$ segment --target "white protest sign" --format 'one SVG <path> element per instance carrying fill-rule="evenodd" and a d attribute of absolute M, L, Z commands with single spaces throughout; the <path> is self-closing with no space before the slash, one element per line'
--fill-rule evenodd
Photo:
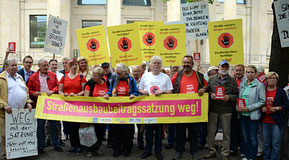
<path fill-rule="evenodd" d="M 181 4 L 181 14 L 183 22 L 186 24 L 186 34 L 188 38 L 196 39 L 197 40 L 204 39 L 208 39 L 208 32 L 209 12 L 209 6 L 207 2 L 193 2 L 195 3 L 191 3 Z"/>
<path fill-rule="evenodd" d="M 64 49 L 66 38 L 67 26 L 68 22 L 66 21 L 51 15 L 49 15 L 48 23 L 46 33 L 45 43 L 44 50 L 46 52 L 48 52 L 56 54 L 62 54 Z"/>
<path fill-rule="evenodd" d="M 6 141 L 6 145 L 7 159 L 11 159 L 30 156 L 38 155 L 37 144 L 36 120 L 34 117 L 35 109 L 33 109 L 30 113 L 28 109 L 12 109 L 12 113 L 8 115 L 5 111 L 5 125 Z"/>
<path fill-rule="evenodd" d="M 278 29 L 281 45 L 282 48 L 287 47 L 289 47 L 289 1 L 287 0 L 277 0 L 279 1 L 274 1 L 275 16 L 276 16 L 277 23 Z"/>

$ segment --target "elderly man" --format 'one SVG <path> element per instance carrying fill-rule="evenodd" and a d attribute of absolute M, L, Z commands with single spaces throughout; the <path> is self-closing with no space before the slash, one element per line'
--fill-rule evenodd
<path fill-rule="evenodd" d="M 209 102 L 209 112 L 208 135 L 208 143 L 209 153 L 203 156 L 206 160 L 215 157 L 216 157 L 215 138 L 215 133 L 217 129 L 218 120 L 220 120 L 221 125 L 223 130 L 223 145 L 221 152 L 223 160 L 229 159 L 230 149 L 230 136 L 231 126 L 232 108 L 235 106 L 237 97 L 238 97 L 238 92 L 237 83 L 235 79 L 229 76 L 228 72 L 229 70 L 229 64 L 226 60 L 222 60 L 219 64 L 219 69 L 218 74 L 213 76 L 209 79 L 208 86 L 208 90 L 210 95 Z M 223 94 L 219 94 L 223 90 L 217 90 L 218 95 L 215 94 L 216 88 L 220 88 L 224 86 L 224 90 Z"/>
<path fill-rule="evenodd" d="M 27 84 L 28 78 L 35 72 L 31 70 L 31 68 L 33 64 L 33 60 L 31 56 L 29 55 L 28 55 L 24 57 L 23 62 L 23 66 L 25 66 L 16 73 L 20 74 Z"/>
<path fill-rule="evenodd" d="M 148 72 L 143 75 L 140 82 L 139 89 L 139 93 L 143 95 L 153 95 L 158 96 L 162 94 L 168 94 L 172 93 L 173 87 L 169 76 L 163 73 L 161 73 L 162 61 L 161 57 L 157 56 L 153 56 L 151 59 L 150 65 L 151 69 L 152 72 Z M 156 157 L 158 160 L 162 160 L 163 158 L 162 153 L 161 155 L 162 147 L 162 128 L 163 124 L 148 124 L 150 125 L 146 125 L 146 142 L 145 151 L 141 156 L 142 160 L 150 156 L 152 151 L 154 133 L 155 131 L 155 149 Z"/>
<path fill-rule="evenodd" d="M 42 59 L 38 61 L 38 65 L 39 69 L 36 73 L 32 74 L 29 80 L 27 85 L 29 89 L 29 93 L 31 97 L 35 102 L 37 101 L 37 97 L 43 93 L 45 93 L 49 96 L 54 93 L 58 93 L 58 81 L 55 73 L 48 71 L 49 65 L 48 66 L 48 61 L 44 59 Z M 44 152 L 45 144 L 45 137 L 46 139 L 45 132 L 45 128 L 44 128 L 46 120 L 41 119 L 37 119 L 37 132 L 38 146 L 38 150 L 39 154 L 43 153 Z M 54 147 L 54 149 L 60 152 L 64 150 L 60 147 L 59 142 L 56 121 L 48 120 L 49 124 L 51 133 L 52 140 Z M 33 104 L 36 105 L 36 103 Z"/>
<path fill-rule="evenodd" d="M 12 108 L 23 108 L 26 106 L 31 111 L 32 107 L 30 103 L 32 103 L 32 102 L 29 98 L 28 89 L 26 86 L 25 82 L 21 76 L 17 73 L 17 64 L 16 60 L 7 59 L 4 63 L 5 63 L 5 71 L 0 74 L 0 126 L 1 144 L 3 151 L 3 156 L 5 160 L 6 158 L 5 129 L 5 111 L 9 114 L 13 113 L 12 112 Z"/>

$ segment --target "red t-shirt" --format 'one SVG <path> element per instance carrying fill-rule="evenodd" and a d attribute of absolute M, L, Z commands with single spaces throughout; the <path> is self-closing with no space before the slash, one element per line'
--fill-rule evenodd
<path fill-rule="evenodd" d="M 180 85 L 180 93 L 198 93 L 198 82 L 195 72 L 193 72 L 193 74 L 189 77 L 188 77 L 184 74 L 183 74 Z M 172 84 L 174 84 L 177 77 L 177 73 L 175 73 L 172 79 Z M 204 78 L 203 85 L 207 85 L 208 83 Z"/>
<path fill-rule="evenodd" d="M 239 89 L 240 82 L 243 80 L 241 79 L 236 79 L 237 85 Z"/>
<path fill-rule="evenodd" d="M 77 75 L 74 79 L 70 79 L 70 78 L 67 73 L 67 75 L 65 77 L 64 83 L 63 80 L 63 76 L 61 79 L 59 83 L 62 84 L 64 84 L 64 90 L 63 92 L 68 94 L 72 93 L 76 94 L 82 91 L 82 88 L 81 83 L 85 83 L 87 82 L 84 76 L 83 76 L 81 81 L 80 76 L 80 74 Z"/>
<path fill-rule="evenodd" d="M 275 123 L 271 117 L 270 115 L 271 113 L 269 110 L 269 108 L 273 106 L 273 104 L 275 97 L 277 89 L 277 87 L 275 90 L 271 91 L 266 90 L 266 105 L 267 111 L 265 115 L 265 117 L 263 121 L 265 123 Z"/>
<path fill-rule="evenodd" d="M 93 92 L 92 96 L 95 97 L 101 97 L 105 95 L 108 91 L 107 84 L 105 83 L 101 84 L 95 84 L 93 91 Z M 88 85 L 86 85 L 85 90 L 89 91 L 90 93 L 90 86 Z"/>
<path fill-rule="evenodd" d="M 127 83 L 127 81 L 119 81 L 119 83 L 117 89 L 117 95 L 120 96 L 129 96 L 128 87 L 129 87 Z"/>

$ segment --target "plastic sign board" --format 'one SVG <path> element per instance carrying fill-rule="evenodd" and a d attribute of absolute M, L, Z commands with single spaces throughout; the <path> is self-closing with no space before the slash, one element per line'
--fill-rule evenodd
<path fill-rule="evenodd" d="M 44 50 L 45 52 L 49 52 L 55 54 L 59 54 L 59 55 L 63 54 L 64 49 L 65 45 L 67 28 L 68 22 L 64 20 L 51 15 L 49 15 L 48 23 L 46 33 L 45 43 Z"/>
<path fill-rule="evenodd" d="M 274 1 L 274 5 L 275 13 L 278 29 L 281 45 L 282 48 L 287 47 L 289 47 L 289 1 L 287 0 L 277 0 L 279 1 Z"/>
<path fill-rule="evenodd" d="M 197 52 L 193 54 L 194 58 L 193 56 L 194 60 L 194 61 L 199 62 L 201 61 L 201 56 L 199 52 Z"/>
<path fill-rule="evenodd" d="M 216 99 L 223 99 L 225 94 L 224 91 L 224 86 L 219 86 L 215 87 L 215 93 Z"/>
<path fill-rule="evenodd" d="M 210 60 L 210 65 L 213 66 L 217 66 L 221 60 L 226 60 L 231 64 L 229 65 L 243 64 L 244 62 L 243 40 L 242 23 L 242 19 L 236 19 L 232 20 L 227 20 L 223 21 L 209 22 L 208 26 L 209 32 L 209 38 Z"/>
<path fill-rule="evenodd" d="M 8 44 L 8 48 L 10 52 L 11 53 L 15 53 L 16 49 L 16 42 L 9 42 Z"/>
<path fill-rule="evenodd" d="M 89 66 L 93 65 L 97 65 L 106 62 L 110 62 L 108 50 L 107 41 L 104 25 L 99 25 L 101 26 L 95 26 L 81 29 L 77 29 L 76 31 L 78 42 L 79 47 L 80 55 L 84 57 L 88 60 L 88 64 Z"/>
<path fill-rule="evenodd" d="M 266 74 L 264 72 L 260 74 L 257 78 L 258 81 L 262 83 L 265 83 L 266 79 Z"/>
<path fill-rule="evenodd" d="M 195 3 L 191 3 L 181 4 L 181 14 L 183 22 L 186 24 L 186 30 L 187 38 L 195 39 L 197 40 L 204 39 L 208 39 L 208 32 L 209 12 L 209 6 L 207 2 L 193 2 Z"/>
<path fill-rule="evenodd" d="M 246 106 L 245 99 L 239 98 L 237 98 L 237 107 L 240 108 L 245 108 Z"/>

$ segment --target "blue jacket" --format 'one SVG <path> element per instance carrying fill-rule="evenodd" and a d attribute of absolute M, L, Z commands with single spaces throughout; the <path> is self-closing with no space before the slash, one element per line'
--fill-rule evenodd
<path fill-rule="evenodd" d="M 134 94 L 132 95 L 138 96 L 138 90 L 137 85 L 135 79 L 131 77 L 131 76 L 127 74 L 129 80 L 130 86 L 130 91 L 129 95 Z M 117 81 L 119 81 L 118 77 L 119 79 L 118 75 L 114 81 L 113 79 L 111 83 L 110 84 L 109 91 L 106 93 L 110 96 L 114 96 L 112 94 L 113 90 L 115 87 Z"/>
<path fill-rule="evenodd" d="M 246 104 L 246 106 L 249 110 L 250 114 L 250 119 L 253 120 L 259 120 L 261 116 L 261 107 L 265 105 L 266 99 L 266 90 L 264 84 L 255 79 L 253 84 L 251 88 L 250 88 L 248 100 L 248 104 Z M 246 81 L 242 81 L 242 83 L 240 83 L 239 90 L 239 97 L 241 97 L 245 89 L 245 85 Z"/>
<path fill-rule="evenodd" d="M 282 107 L 282 111 L 277 111 L 273 113 L 269 114 L 272 119 L 277 125 L 280 128 L 284 127 L 285 123 L 285 111 L 286 113 L 288 108 L 289 110 L 289 105 L 286 93 L 285 92 L 282 88 L 278 87 L 277 88 L 277 89 L 275 97 L 273 104 L 273 106 L 280 106 Z M 266 113 L 262 113 L 262 122 L 264 118 Z"/>

